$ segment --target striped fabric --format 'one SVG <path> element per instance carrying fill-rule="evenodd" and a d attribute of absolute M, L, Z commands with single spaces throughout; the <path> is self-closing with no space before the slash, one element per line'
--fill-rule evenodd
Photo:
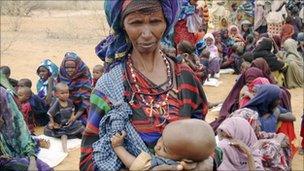
<path fill-rule="evenodd" d="M 174 98 L 173 96 L 169 96 L 169 111 L 170 117 L 169 122 L 187 117 L 204 119 L 208 110 L 207 100 L 201 85 L 199 79 L 195 77 L 193 71 L 187 66 L 183 64 L 174 64 L 174 71 L 176 78 L 178 92 L 177 95 L 178 98 Z M 93 158 L 92 153 L 93 153 L 92 144 L 98 140 L 99 127 L 99 123 L 103 115 L 107 113 L 111 109 L 112 105 L 109 99 L 101 91 L 93 90 L 90 101 L 91 103 L 88 121 L 85 131 L 83 135 L 81 149 L 80 170 L 94 170 L 98 169 L 94 165 L 92 159 Z M 148 147 L 154 146 L 161 134 L 163 127 L 155 127 L 155 122 L 158 121 L 151 122 L 151 118 L 148 118 L 146 113 L 142 104 L 139 104 L 135 97 L 134 103 L 131 107 L 133 113 L 131 121 L 136 130 Z M 128 83 L 127 75 L 129 71 L 127 66 L 124 73 L 124 83 L 125 93 L 124 91 L 125 101 L 130 101 L 131 99 L 132 93 L 130 92 L 131 88 Z M 149 86 L 154 84 L 142 76 L 138 79 Z M 153 89 L 148 89 L 152 92 L 160 91 L 160 87 Z"/>

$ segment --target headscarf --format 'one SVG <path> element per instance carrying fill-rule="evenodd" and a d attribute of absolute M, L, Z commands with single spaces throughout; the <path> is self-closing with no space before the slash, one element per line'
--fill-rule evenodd
<path fill-rule="evenodd" d="M 286 40 L 283 45 L 285 51 L 289 52 L 287 53 L 291 53 L 294 54 L 301 62 L 301 58 L 303 63 L 303 58 L 301 54 L 297 51 L 297 42 L 293 39 L 290 38 Z"/>
<path fill-rule="evenodd" d="M 245 144 L 247 146 L 248 146 L 253 156 L 255 165 L 257 170 L 263 170 L 262 161 L 261 162 L 262 157 L 259 152 L 259 150 L 254 148 L 254 144 L 257 142 L 257 138 L 252 127 L 250 125 L 245 119 L 238 117 L 230 117 L 232 118 L 228 118 L 219 126 L 218 131 L 222 131 L 226 133 L 233 139 L 239 140 Z M 222 149 L 223 153 L 223 161 L 219 167 L 216 169 L 221 170 L 248 170 L 248 158 L 241 152 L 235 147 L 230 145 L 230 141 L 228 139 L 224 139 L 220 141 L 219 140 L 218 146 Z"/>
<path fill-rule="evenodd" d="M 260 69 L 267 77 L 267 78 L 271 83 L 275 83 L 275 80 L 271 73 L 271 71 L 268 64 L 266 60 L 262 58 L 256 58 L 256 59 L 252 61 L 251 66 L 251 67 L 255 67 Z"/>
<path fill-rule="evenodd" d="M 293 25 L 289 24 L 284 24 L 282 27 L 281 37 L 282 39 L 283 44 L 285 40 L 289 38 L 293 38 L 292 37 L 295 31 L 294 32 L 294 28 Z"/>
<path fill-rule="evenodd" d="M 40 67 L 43 67 L 47 69 L 49 73 L 49 77 L 53 77 L 55 81 L 58 75 L 58 68 L 51 60 L 47 59 L 45 60 L 43 60 L 37 69 L 37 75 L 39 76 L 38 70 L 39 72 Z M 48 83 L 48 79 L 44 81 L 45 80 L 39 79 L 36 86 L 37 90 L 38 96 L 43 99 L 47 94 Z"/>
<path fill-rule="evenodd" d="M 276 100 L 280 98 L 281 94 L 281 90 L 277 85 L 269 84 L 263 84 L 265 85 L 260 85 L 258 89 L 257 90 L 256 95 L 243 107 L 248 108 L 249 108 L 258 112 L 260 117 L 267 113 L 272 113 L 270 106 Z"/>
<path fill-rule="evenodd" d="M 206 43 L 206 47 L 207 49 L 210 53 L 210 59 L 217 57 L 219 57 L 218 50 L 216 46 L 215 45 L 215 39 L 213 35 L 214 34 L 208 33 L 203 37 L 205 38 L 203 38 L 205 42 L 208 42 L 206 41 L 208 38 L 212 39 L 212 43 L 209 47 L 207 44 L 208 43 Z"/>
<path fill-rule="evenodd" d="M 220 115 L 218 119 L 217 119 L 213 122 L 211 124 L 214 129 L 218 127 L 218 126 L 230 113 L 239 108 L 239 98 L 241 89 L 248 83 L 250 83 L 255 79 L 259 77 L 265 77 L 265 74 L 259 69 L 254 67 L 250 67 L 246 72 L 242 74 L 238 80 L 234 85 L 227 97 L 223 103 L 222 108 L 221 108 L 219 113 Z"/>
<path fill-rule="evenodd" d="M 251 126 L 254 130 L 255 132 L 258 131 L 259 131 L 260 125 L 258 117 L 259 117 L 258 113 L 255 111 L 248 108 L 243 108 L 239 109 L 230 114 L 229 118 L 230 117 L 240 117 L 246 119 Z"/>
<path fill-rule="evenodd" d="M 131 44 L 127 40 L 127 35 L 123 27 L 122 14 L 124 12 L 123 5 L 127 5 L 125 4 L 134 1 L 134 3 L 148 4 L 155 3 L 156 0 L 130 0 L 129 2 L 126 0 L 106 0 L 104 6 L 104 7 L 108 23 L 113 33 L 108 36 L 108 37 L 104 39 L 95 47 L 95 51 L 98 57 L 105 62 L 112 63 L 119 60 L 123 59 L 131 48 Z M 166 20 L 167 24 L 166 30 L 163 36 L 164 37 L 166 36 L 174 25 L 179 8 L 179 0 L 163 0 L 159 1 L 163 10 L 164 16 Z M 142 6 L 138 6 L 138 10 L 144 9 L 148 6 L 144 5 L 140 5 Z"/>
<path fill-rule="evenodd" d="M 259 85 L 264 84 L 270 84 L 269 80 L 267 78 L 261 77 L 259 77 L 255 79 L 248 85 L 248 90 L 251 92 L 253 92 L 253 88 Z"/>
<path fill-rule="evenodd" d="M 62 82 L 66 83 L 69 87 L 70 97 L 76 106 L 78 110 L 81 109 L 88 109 L 89 104 L 89 100 L 91 89 L 92 82 L 91 75 L 89 69 L 86 65 L 76 53 L 72 52 L 67 52 L 62 62 L 60 67 L 60 71 L 58 79 L 58 82 Z M 74 61 L 76 64 L 76 70 L 74 75 L 70 77 L 66 71 L 65 67 L 65 63 L 68 61 Z M 81 99 L 81 101 L 77 100 Z"/>
<path fill-rule="evenodd" d="M 240 30 L 239 29 L 236 25 L 231 25 L 230 27 L 229 25 L 228 31 L 229 37 L 230 37 L 236 41 L 237 42 L 245 42 L 245 40 L 244 40 L 242 35 L 241 34 Z M 232 29 L 235 28 L 237 30 L 236 33 L 237 34 L 232 34 Z"/>

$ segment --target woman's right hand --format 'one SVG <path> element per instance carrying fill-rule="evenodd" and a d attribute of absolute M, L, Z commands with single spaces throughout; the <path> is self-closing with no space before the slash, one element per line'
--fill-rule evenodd
<path fill-rule="evenodd" d="M 117 132 L 116 134 L 111 137 L 111 144 L 113 148 L 115 148 L 121 146 L 122 146 L 124 139 L 126 135 L 126 132 L 124 131 L 122 131 L 121 134 Z"/>

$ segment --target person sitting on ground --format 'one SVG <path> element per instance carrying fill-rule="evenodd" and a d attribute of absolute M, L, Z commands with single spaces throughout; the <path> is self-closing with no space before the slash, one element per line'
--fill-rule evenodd
<path fill-rule="evenodd" d="M 250 125 L 245 119 L 238 117 L 231 117 L 224 120 L 222 124 L 218 127 L 217 131 L 219 139 L 218 145 L 223 151 L 223 161 L 217 170 L 264 170 L 262 163 L 262 157 L 259 152 L 259 150 L 254 148 L 255 143 L 257 142 L 257 138 L 253 129 Z"/>
<path fill-rule="evenodd" d="M 26 87 L 19 87 L 17 93 L 18 99 L 21 105 L 21 111 L 23 115 L 25 121 L 28 128 L 32 135 L 33 133 L 34 135 L 34 128 L 36 127 L 35 123 L 34 119 L 35 120 L 32 112 L 32 108 L 30 103 L 29 100 L 31 97 L 32 93 L 30 88 Z"/>
<path fill-rule="evenodd" d="M 49 142 L 42 139 L 36 139 L 31 136 L 29 131 L 24 120 L 21 112 L 20 112 L 11 92 L 11 90 L 6 90 L 4 87 L 0 86 L 0 99 L 1 103 L 0 112 L 0 140 L 1 144 L 0 153 L 1 155 L 0 160 L 1 166 L 1 170 L 10 170 L 23 171 L 30 170 L 49 171 L 53 169 L 43 162 L 35 157 L 41 149 L 38 147 L 45 148 L 49 148 Z"/>
<path fill-rule="evenodd" d="M 237 45 L 239 44 L 235 44 L 231 47 L 231 51 L 227 59 L 221 64 L 221 68 L 223 69 L 228 68 L 232 68 L 236 74 L 240 74 L 240 69 L 242 61 L 241 55 L 243 54 L 244 50 L 243 46 Z"/>
<path fill-rule="evenodd" d="M 206 49 L 210 52 L 209 65 L 210 77 L 214 77 L 219 78 L 220 74 L 219 72 L 220 70 L 220 64 L 221 58 L 219 57 L 219 53 L 218 49 L 215 44 L 215 39 L 213 35 L 214 34 L 208 33 L 204 36 L 203 40 L 206 42 Z"/>
<path fill-rule="evenodd" d="M 123 145 L 124 139 L 126 137 L 126 133 L 122 131 L 122 134 L 116 133 L 111 139 L 111 143 L 114 150 L 120 159 L 128 169 L 133 170 L 147 170 L 152 169 L 157 166 L 164 164 L 170 165 L 176 163 L 176 161 L 183 162 L 199 162 L 199 167 L 195 168 L 198 170 L 213 169 L 213 161 L 211 156 L 214 152 L 216 145 L 214 132 L 213 131 L 209 124 L 204 121 L 196 119 L 187 119 L 183 120 L 177 121 L 168 124 L 165 128 L 163 132 L 162 136 L 158 141 L 154 149 L 155 151 L 155 156 L 142 151 L 138 156 L 134 156 L 127 151 Z M 184 148 L 187 146 L 192 148 Z M 192 132 L 191 135 L 187 133 Z"/>
<path fill-rule="evenodd" d="M 73 138 L 80 137 L 85 128 L 82 124 L 81 121 L 77 121 L 75 118 L 75 107 L 72 102 L 69 98 L 69 89 L 67 85 L 63 83 L 58 83 L 55 87 L 55 93 L 56 99 L 55 101 L 50 108 L 48 112 L 49 118 L 50 116 L 50 121 L 48 125 L 44 128 L 44 133 L 45 135 L 57 138 L 61 137 L 63 142 L 63 148 L 64 152 L 67 152 L 66 141 L 67 138 Z"/>
<path fill-rule="evenodd" d="M 245 52 L 252 52 L 255 48 L 254 36 L 252 34 L 248 34 L 250 35 L 247 35 L 246 40 Z"/>
<path fill-rule="evenodd" d="M 60 67 L 60 72 L 58 78 L 58 82 L 62 82 L 67 84 L 69 88 L 69 92 L 70 98 L 75 106 L 76 118 L 75 117 L 76 121 L 77 119 L 82 121 L 83 125 L 86 125 L 88 112 L 90 104 L 89 103 L 90 96 L 92 88 L 92 83 L 91 74 L 89 69 L 87 66 L 76 53 L 72 52 L 67 52 L 65 55 Z"/>
<path fill-rule="evenodd" d="M 93 69 L 93 74 L 92 87 L 96 87 L 95 86 L 99 78 L 101 77 L 104 72 L 104 66 L 99 64 L 100 65 L 95 65 Z"/>
<path fill-rule="evenodd" d="M 37 92 L 39 97 L 44 100 L 49 107 L 53 99 L 53 90 L 55 83 L 56 85 L 56 81 L 58 74 L 58 68 L 51 60 L 47 59 L 45 60 L 43 60 L 37 69 L 37 74 L 39 77 L 39 79 L 36 85 Z"/>
<path fill-rule="evenodd" d="M 17 87 L 18 81 L 12 78 L 10 78 L 11 71 L 9 67 L 7 66 L 0 66 L 0 73 L 4 74 L 8 80 L 12 87 L 13 86 L 14 88 Z"/>
<path fill-rule="evenodd" d="M 249 69 L 251 64 L 249 62 L 245 61 L 243 61 L 241 65 L 241 74 L 243 74 L 247 71 L 248 67 Z"/>
<path fill-rule="evenodd" d="M 47 115 L 47 111 L 49 107 L 45 102 L 43 99 L 42 99 L 37 95 L 35 95 L 31 90 L 31 96 L 29 100 L 29 102 L 31 106 L 33 116 L 35 119 L 36 124 L 40 126 L 45 126 L 49 121 L 49 119 Z M 32 83 L 30 79 L 24 78 L 22 79 L 20 79 L 18 83 L 18 89 L 21 88 L 27 87 L 27 88 L 31 89 L 32 85 Z"/>

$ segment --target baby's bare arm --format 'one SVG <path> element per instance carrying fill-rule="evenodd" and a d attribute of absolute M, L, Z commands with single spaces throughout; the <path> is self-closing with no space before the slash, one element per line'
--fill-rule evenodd
<path fill-rule="evenodd" d="M 136 157 L 131 154 L 122 146 L 124 138 L 126 135 L 126 134 L 123 130 L 122 133 L 123 134 L 117 133 L 111 138 L 111 143 L 113 148 L 115 152 L 119 158 L 124 164 L 127 168 L 130 168 Z"/>

